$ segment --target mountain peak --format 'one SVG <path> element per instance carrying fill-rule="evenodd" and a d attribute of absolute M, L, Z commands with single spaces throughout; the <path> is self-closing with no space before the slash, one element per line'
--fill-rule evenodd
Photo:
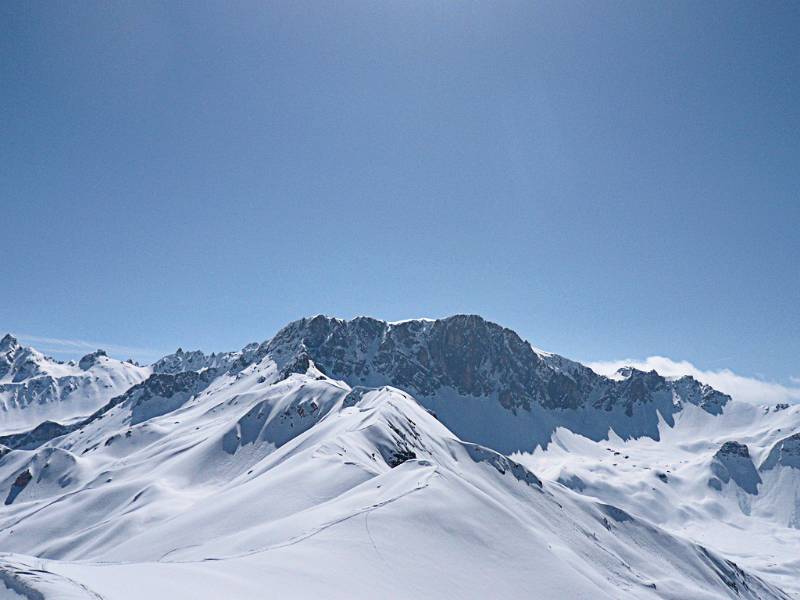
<path fill-rule="evenodd" d="M 390 323 L 369 317 L 346 320 L 319 315 L 292 322 L 277 333 L 262 349 L 263 354 L 270 354 L 280 363 L 291 362 L 296 355 L 305 351 L 324 372 L 357 385 L 382 385 L 391 383 L 428 397 L 442 387 L 457 389 L 461 394 L 478 397 L 496 394 L 507 408 L 529 407 L 534 400 L 535 378 L 533 371 L 542 366 L 542 361 L 529 345 L 512 331 L 490 322 L 477 315 L 457 315 L 433 321 L 415 320 Z"/>
<path fill-rule="evenodd" d="M 78 364 L 80 369 L 85 371 L 95 365 L 100 357 L 106 357 L 107 355 L 106 350 L 99 349 L 95 351 L 86 355 L 81 358 Z"/>
<path fill-rule="evenodd" d="M 661 377 L 654 368 L 649 371 L 646 371 L 629 365 L 619 368 L 616 372 L 617 375 L 623 378 L 641 377 L 646 376 L 651 376 L 655 375 Z"/>
<path fill-rule="evenodd" d="M 19 344 L 16 338 L 9 333 L 4 336 L 0 341 L 0 378 L 4 377 L 11 371 L 15 361 L 19 358 L 21 346 Z"/>
<path fill-rule="evenodd" d="M 515 332 L 475 314 L 457 314 L 442 319 L 390 322 L 363 316 L 348 320 L 322 315 L 304 318 L 290 323 L 262 345 L 254 355 L 258 360 L 269 355 L 282 371 L 312 361 L 323 374 L 355 386 L 376 387 L 390 385 L 409 391 L 443 418 L 443 422 L 464 424 L 464 428 L 456 427 L 457 433 L 471 437 L 481 436 L 481 426 L 472 423 L 464 412 L 477 399 L 486 411 L 491 399 L 508 412 L 533 420 L 538 443 L 547 444 L 553 429 L 560 425 L 575 427 L 573 420 L 593 424 L 579 428 L 582 434 L 603 438 L 611 428 L 623 436 L 658 436 L 658 413 L 672 425 L 671 415 L 681 410 L 684 404 L 693 404 L 712 414 L 720 414 L 729 397 L 692 379 L 671 380 L 653 371 L 646 372 L 630 367 L 621 371 L 622 377 L 609 379 L 580 364 L 551 353 L 541 353 Z M 465 402 L 441 401 L 445 397 L 460 397 Z M 545 418 L 537 417 L 541 411 L 556 411 Z"/>
<path fill-rule="evenodd" d="M 4 352 L 9 350 L 15 348 L 19 347 L 19 343 L 17 339 L 12 334 L 8 333 L 0 339 L 0 352 Z"/>

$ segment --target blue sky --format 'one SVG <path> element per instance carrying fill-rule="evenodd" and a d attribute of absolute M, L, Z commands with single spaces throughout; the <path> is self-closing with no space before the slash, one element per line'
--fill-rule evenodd
<path fill-rule="evenodd" d="M 371 315 L 390 320 L 474 312 L 515 329 L 535 345 L 587 361 L 658 355 L 784 383 L 800 375 L 800 197 L 800 3 L 347 2 L 67 3 L 5 2 L 0 5 L 0 222 L 2 229 L 0 327 L 27 337 L 108 346 L 146 361 L 175 348 L 232 349 L 268 337 L 289 320 L 308 314 Z M 78 355 L 83 349 L 39 341 L 35 345 Z"/>

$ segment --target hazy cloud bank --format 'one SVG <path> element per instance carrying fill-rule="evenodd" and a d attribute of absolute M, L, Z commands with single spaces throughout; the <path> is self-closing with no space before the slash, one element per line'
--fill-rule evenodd
<path fill-rule="evenodd" d="M 702 370 L 687 361 L 678 361 L 662 356 L 651 356 L 645 359 L 631 359 L 588 362 L 588 366 L 598 373 L 611 377 L 622 366 L 630 366 L 647 371 L 655 369 L 661 375 L 671 377 L 689 375 L 739 400 L 754 404 L 795 403 L 800 402 L 800 386 L 785 385 L 756 378 L 739 375 L 728 369 L 716 370 Z M 796 378 L 792 378 L 792 383 L 800 383 Z"/>

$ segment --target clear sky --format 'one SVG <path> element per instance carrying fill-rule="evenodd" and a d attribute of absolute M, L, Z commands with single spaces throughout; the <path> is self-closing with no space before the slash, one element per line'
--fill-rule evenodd
<path fill-rule="evenodd" d="M 287 321 L 309 314 L 372 315 L 390 320 L 474 312 L 513 328 L 535 345 L 586 361 L 660 355 L 785 383 L 800 375 L 800 3 L 794 2 L 193 2 L 6 2 L 0 3 L 0 224 L 2 231 L 0 328 L 25 336 L 101 343 L 146 361 L 177 347 L 226 350 L 269 337 Z M 58 344 L 40 341 L 34 345 L 59 350 Z"/>

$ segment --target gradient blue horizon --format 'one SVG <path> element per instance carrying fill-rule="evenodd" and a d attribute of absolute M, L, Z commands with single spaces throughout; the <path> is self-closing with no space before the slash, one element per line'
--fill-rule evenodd
<path fill-rule="evenodd" d="M 388 320 L 475 312 L 517 331 L 536 346 L 585 361 L 661 355 L 781 381 L 800 375 L 800 271 L 798 267 L 800 208 L 800 3 L 561 3 L 349 2 L 335 3 L 73 3 L 5 2 L 0 9 L 0 210 L 4 247 L 1 267 L 0 329 L 26 336 L 100 341 L 147 355 L 185 348 L 226 351 L 269 336 L 290 320 L 317 313 L 348 317 L 364 314 Z"/>

